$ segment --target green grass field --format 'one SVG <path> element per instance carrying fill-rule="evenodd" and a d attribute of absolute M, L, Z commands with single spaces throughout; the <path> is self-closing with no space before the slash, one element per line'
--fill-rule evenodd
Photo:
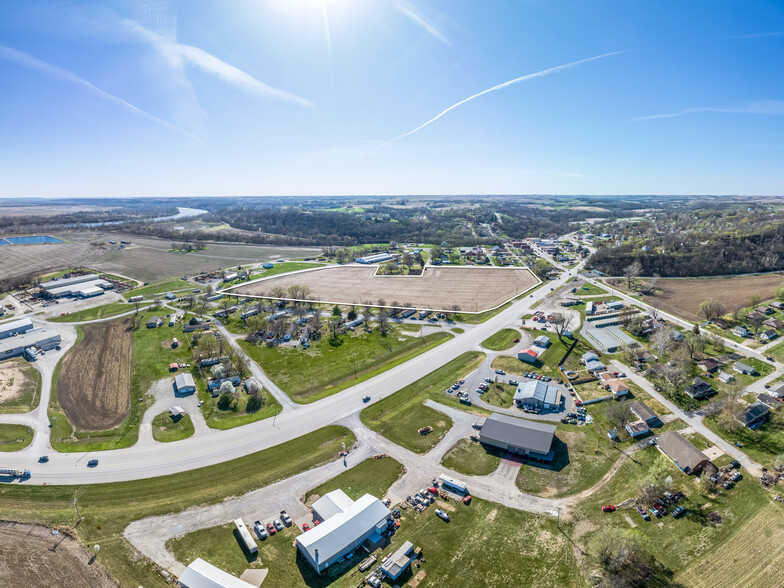
<path fill-rule="evenodd" d="M 499 383 L 489 384 L 489 389 L 486 393 L 482 395 L 482 400 L 490 404 L 503 408 L 508 408 L 512 405 L 514 395 L 518 387 Z"/>
<path fill-rule="evenodd" d="M 84 520 L 76 527 L 79 539 L 86 545 L 101 544 L 100 560 L 109 570 L 121 586 L 164 587 L 168 585 L 150 562 L 136 553 L 123 537 L 123 532 L 129 523 L 144 517 L 182 511 L 197 505 L 214 504 L 222 501 L 228 496 L 238 496 L 337 459 L 343 441 L 347 446 L 355 443 L 355 437 L 349 430 L 336 426 L 328 426 L 278 446 L 214 466 L 171 475 L 128 482 L 90 485 L 86 487 L 70 486 L 40 486 L 15 484 L 4 487 L 2 513 L 4 519 L 34 522 L 55 526 L 75 526 L 76 514 L 72 501 L 75 491 L 80 490 L 79 507 Z"/>
<path fill-rule="evenodd" d="M 514 340 L 520 338 L 520 333 L 513 329 L 503 329 L 485 340 L 481 344 L 485 349 L 496 351 L 500 351 L 508 349 L 514 346 L 515 344 Z"/>
<path fill-rule="evenodd" d="M 200 399 L 205 401 L 201 409 L 207 424 L 210 428 L 225 430 L 240 426 L 275 416 L 281 409 L 280 404 L 266 389 L 262 392 L 263 404 L 260 410 L 248 413 L 246 409 L 249 396 L 244 390 L 240 390 L 238 402 L 234 406 L 224 409 L 217 406 L 217 399 L 212 397 L 210 393 L 206 391 L 206 386 L 202 380 L 197 380 L 197 392 Z"/>
<path fill-rule="evenodd" d="M 743 451 L 752 459 L 769 468 L 773 468 L 777 457 L 784 453 L 784 426 L 780 424 L 779 417 L 774 417 L 774 421 L 768 420 L 755 430 L 751 430 L 744 427 L 734 432 L 728 432 L 721 428 L 713 417 L 707 417 L 702 421 L 709 429 L 730 443 L 739 443 Z"/>
<path fill-rule="evenodd" d="M 367 459 L 319 486 L 308 491 L 306 495 L 306 503 L 309 504 L 333 490 L 342 489 L 351 499 L 355 500 L 367 493 L 381 499 L 385 498 L 387 491 L 402 475 L 402 465 L 391 457 L 386 457 L 382 459 Z"/>
<path fill-rule="evenodd" d="M 593 284 L 589 283 L 586 283 L 578 289 L 574 296 L 584 295 L 585 296 L 590 296 L 608 294 L 608 291 Z"/>
<path fill-rule="evenodd" d="M 445 414 L 425 406 L 424 401 L 431 398 L 439 402 L 461 408 L 465 408 L 450 394 L 445 393 L 446 388 L 477 369 L 485 358 L 482 352 L 467 352 L 414 383 L 363 410 L 361 414 L 362 421 L 370 428 L 397 444 L 418 453 L 425 453 L 434 447 L 452 426 L 452 421 Z M 419 435 L 418 428 L 432 426 L 435 430 L 427 435 Z M 475 409 L 478 414 L 487 412 Z"/>
<path fill-rule="evenodd" d="M 17 391 L 13 396 L 0 401 L 0 414 L 23 413 L 33 410 L 38 403 L 41 386 L 41 377 L 39 372 L 29 363 L 21 359 L 16 358 L 0 362 L 0 393 L 10 391 L 12 387 L 17 387 Z M 24 381 L 19 381 L 20 374 Z"/>
<path fill-rule="evenodd" d="M 399 329 L 394 329 L 384 338 L 377 329 L 369 333 L 350 332 L 342 337 L 342 345 L 332 346 L 325 335 L 308 349 L 257 345 L 240 340 L 240 345 L 293 400 L 300 403 L 310 403 L 345 389 L 411 359 L 451 338 L 451 334 L 440 332 L 424 336 L 401 336 Z"/>
<path fill-rule="evenodd" d="M 174 419 L 171 414 L 167 411 L 156 416 L 152 423 L 152 436 L 156 441 L 165 442 L 169 442 L 176 441 L 190 437 L 194 432 L 194 426 L 190 416 L 186 414 L 181 415 L 178 419 Z"/>
<path fill-rule="evenodd" d="M 27 426 L 14 424 L 0 424 L 0 452 L 9 452 L 18 451 L 30 445 L 33 439 L 33 430 Z"/>
<path fill-rule="evenodd" d="M 515 357 L 501 356 L 494 359 L 491 365 L 492 369 L 504 369 L 508 374 L 522 375 L 526 372 L 537 372 L 554 378 L 561 377 L 557 366 L 575 341 L 567 338 L 560 340 L 554 333 L 546 331 L 526 329 L 531 339 L 541 335 L 547 336 L 552 343 L 539 358 L 536 364 L 527 364 Z M 577 339 L 576 344 L 564 365 L 569 369 L 580 370 L 579 358 L 586 352 L 592 349 L 581 340 Z"/>
<path fill-rule="evenodd" d="M 505 452 L 467 439 L 462 439 L 451 448 L 443 457 L 441 464 L 448 468 L 467 475 L 486 475 L 495 471 L 498 467 Z"/>
<path fill-rule="evenodd" d="M 135 305 L 127 302 L 113 302 L 105 305 L 78 311 L 49 319 L 48 320 L 52 322 L 79 322 L 107 318 L 118 315 L 135 311 Z M 146 306 L 143 302 L 139 308 L 144 308 Z"/>
<path fill-rule="evenodd" d="M 123 295 L 126 299 L 140 295 L 145 296 L 146 299 L 157 294 L 163 294 L 170 292 L 181 294 L 190 293 L 193 289 L 198 288 L 203 292 L 205 288 L 179 278 L 171 278 L 166 280 L 127 290 Z"/>

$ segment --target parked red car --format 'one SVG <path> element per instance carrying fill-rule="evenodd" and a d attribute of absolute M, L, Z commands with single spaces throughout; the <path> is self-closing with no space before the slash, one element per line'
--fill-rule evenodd
<path fill-rule="evenodd" d="M 471 495 L 466 495 L 463 499 L 464 506 L 465 505 L 467 506 L 471 504 L 472 499 Z"/>
<path fill-rule="evenodd" d="M 601 507 L 603 512 L 610 513 L 615 512 L 616 508 L 614 505 L 605 505 Z"/>
<path fill-rule="evenodd" d="M 274 535 L 276 532 L 275 526 L 270 522 L 271 523 L 267 523 L 266 527 L 269 534 L 270 535 Z"/>
<path fill-rule="evenodd" d="M 439 492 L 437 488 L 433 487 L 431 487 L 427 489 L 430 493 L 436 496 L 438 496 Z"/>
<path fill-rule="evenodd" d="M 302 528 L 304 533 L 305 532 L 309 530 L 310 530 L 310 526 L 306 523 L 303 523 Z"/>

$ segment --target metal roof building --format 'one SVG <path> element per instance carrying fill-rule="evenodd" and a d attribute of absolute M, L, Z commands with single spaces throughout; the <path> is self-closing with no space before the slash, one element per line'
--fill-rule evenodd
<path fill-rule="evenodd" d="M 505 415 L 494 413 L 486 419 L 480 431 L 480 441 L 485 444 L 544 461 L 552 461 L 555 452 L 551 448 L 556 427 L 552 425 L 517 418 Z"/>
<path fill-rule="evenodd" d="M 60 284 L 61 280 L 55 283 L 56 287 L 46 288 L 46 292 L 50 297 L 59 298 L 67 296 L 77 296 L 81 292 L 98 288 L 105 290 L 113 288 L 113 284 L 103 279 L 96 278 L 71 284 Z"/>
<path fill-rule="evenodd" d="M 8 337 L 0 340 L 0 359 L 4 359 L 26 354 L 29 360 L 34 360 L 36 356 L 36 347 L 45 351 L 54 348 L 60 344 L 61 338 L 59 334 L 52 333 L 43 328 L 35 328 L 13 337 Z"/>
<path fill-rule="evenodd" d="M 42 289 L 49 291 L 52 289 L 65 286 L 69 286 L 99 279 L 98 274 L 84 274 L 86 275 L 76 276 L 69 278 L 63 278 L 55 280 L 51 280 L 40 285 Z"/>
<path fill-rule="evenodd" d="M 381 565 L 382 571 L 387 577 L 393 580 L 399 577 L 410 565 L 412 561 L 417 555 L 411 553 L 413 549 L 413 544 L 409 541 L 407 541 L 385 561 Z"/>
<path fill-rule="evenodd" d="M 686 474 L 691 474 L 700 471 L 709 461 L 707 456 L 681 435 L 674 431 L 663 433 L 657 440 L 657 445 L 660 450 L 673 460 L 678 467 Z"/>
<path fill-rule="evenodd" d="M 0 325 L 0 339 L 4 339 L 16 335 L 32 330 L 34 326 L 32 321 L 28 318 L 12 321 Z"/>
<path fill-rule="evenodd" d="M 256 588 L 254 585 L 244 581 L 218 568 L 197 557 L 185 570 L 178 580 L 179 585 L 183 588 Z"/>
<path fill-rule="evenodd" d="M 298 549 L 318 573 L 347 554 L 354 551 L 364 541 L 374 535 L 379 535 L 386 528 L 391 515 L 386 506 L 377 498 L 369 494 L 365 494 L 356 501 L 352 501 L 342 490 L 336 490 L 327 494 L 332 504 L 336 507 L 336 512 L 319 525 L 297 536 L 296 541 Z M 321 505 L 322 511 L 333 510 L 331 506 L 325 509 L 326 502 Z"/>
<path fill-rule="evenodd" d="M 176 389 L 178 393 L 183 394 L 195 392 L 196 389 L 195 384 L 193 377 L 190 373 L 181 373 L 176 375 L 174 380 Z"/>
<path fill-rule="evenodd" d="M 540 408 L 553 409 L 558 407 L 560 403 L 559 396 L 559 390 L 556 386 L 548 384 L 539 380 L 534 380 L 521 383 L 516 390 L 514 397 L 514 401 L 518 406 L 522 405 L 535 406 Z"/>

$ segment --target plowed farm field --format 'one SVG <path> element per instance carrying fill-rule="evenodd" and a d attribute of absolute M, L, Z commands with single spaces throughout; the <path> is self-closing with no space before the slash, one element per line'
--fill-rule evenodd
<path fill-rule="evenodd" d="M 381 298 L 389 305 L 444 310 L 452 310 L 456 304 L 462 312 L 481 312 L 495 307 L 536 285 L 538 281 L 527 268 L 499 268 L 427 267 L 421 276 L 375 276 L 376 266 L 341 266 L 272 277 L 238 287 L 232 293 L 262 296 L 268 295 L 273 288 L 296 285 L 309 287 L 313 299 L 321 302 L 351 304 L 376 304 Z"/>
<path fill-rule="evenodd" d="M 57 381 L 57 398 L 69 421 L 78 429 L 90 431 L 106 430 L 119 425 L 129 412 L 130 372 L 132 345 L 132 319 L 126 319 L 83 326 L 84 337 L 64 358 Z"/>
<path fill-rule="evenodd" d="M 716 298 L 723 303 L 728 312 L 747 306 L 752 295 L 759 295 L 761 302 L 774 297 L 776 287 L 784 284 L 784 275 L 777 273 L 759 275 L 715 278 L 662 279 L 657 282 L 658 293 L 652 297 L 646 297 L 645 301 L 658 308 L 690 320 L 698 320 L 697 312 L 700 303 L 709 298 Z"/>

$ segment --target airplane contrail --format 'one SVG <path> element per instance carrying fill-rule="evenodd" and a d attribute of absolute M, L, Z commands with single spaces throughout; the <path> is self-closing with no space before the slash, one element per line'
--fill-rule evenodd
<path fill-rule="evenodd" d="M 625 51 L 617 51 L 608 53 L 579 60 L 522 76 L 492 87 L 460 101 L 447 108 L 431 119 L 412 130 L 401 135 L 392 140 L 393 142 L 411 135 L 428 126 L 452 110 L 466 103 L 486 94 L 496 91 L 521 82 L 548 75 L 586 63 L 622 53 Z"/>

